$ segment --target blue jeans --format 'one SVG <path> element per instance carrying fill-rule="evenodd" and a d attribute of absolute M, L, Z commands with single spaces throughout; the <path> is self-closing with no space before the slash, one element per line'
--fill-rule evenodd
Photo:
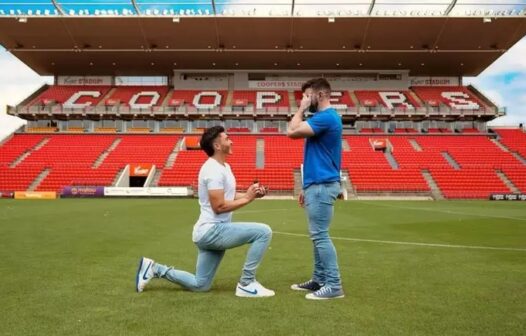
<path fill-rule="evenodd" d="M 270 243 L 272 235 L 272 230 L 268 225 L 257 223 L 219 223 L 210 228 L 200 240 L 195 243 L 198 248 L 198 255 L 195 275 L 181 270 L 177 270 L 172 267 L 167 266 L 156 263 L 153 267 L 154 274 L 158 277 L 164 278 L 174 283 L 178 284 L 191 291 L 208 291 L 212 284 L 213 279 L 226 250 L 246 244 L 251 244 L 244 264 L 240 281 L 241 285 L 246 285 L 255 280 L 256 270 L 260 263 Z"/>
<path fill-rule="evenodd" d="M 304 191 L 304 199 L 308 220 L 310 237 L 313 242 L 314 252 L 314 270 L 312 279 L 320 284 L 324 284 L 332 288 L 337 289 L 341 288 L 341 282 L 337 259 L 337 254 L 334 246 L 329 236 L 329 228 L 334 212 L 334 203 L 340 191 L 340 182 L 330 182 L 332 183 L 316 184 L 308 186 Z"/>

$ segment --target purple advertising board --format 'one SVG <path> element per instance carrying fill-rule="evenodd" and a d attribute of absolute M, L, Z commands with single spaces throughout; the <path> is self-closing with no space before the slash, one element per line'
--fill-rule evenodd
<path fill-rule="evenodd" d="M 14 196 L 14 192 L 10 191 L 0 191 L 0 198 L 13 198 Z"/>
<path fill-rule="evenodd" d="M 63 189 L 61 196 L 67 198 L 79 197 L 83 198 L 94 197 L 104 197 L 104 187 L 100 186 L 68 186 Z"/>

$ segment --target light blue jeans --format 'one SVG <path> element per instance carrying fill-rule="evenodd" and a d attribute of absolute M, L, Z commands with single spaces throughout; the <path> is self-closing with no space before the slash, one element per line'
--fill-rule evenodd
<path fill-rule="evenodd" d="M 241 285 L 246 285 L 255 280 L 256 270 L 260 263 L 270 243 L 272 235 L 272 230 L 268 225 L 257 223 L 239 223 L 223 223 L 217 224 L 210 228 L 200 240 L 195 243 L 198 248 L 198 255 L 195 275 L 169 266 L 155 263 L 153 269 L 155 276 L 166 279 L 187 289 L 193 291 L 208 291 L 212 284 L 213 279 L 220 263 L 227 249 L 231 249 L 246 244 L 251 244 L 247 254 L 240 281 Z"/>
<path fill-rule="evenodd" d="M 329 236 L 329 228 L 334 212 L 334 203 L 340 191 L 340 182 L 331 182 L 333 183 L 314 184 L 307 187 L 304 191 L 304 197 L 305 207 L 308 219 L 310 237 L 313 242 L 314 254 L 314 270 L 312 278 L 315 281 L 335 289 L 341 289 L 341 282 L 336 250 Z"/>

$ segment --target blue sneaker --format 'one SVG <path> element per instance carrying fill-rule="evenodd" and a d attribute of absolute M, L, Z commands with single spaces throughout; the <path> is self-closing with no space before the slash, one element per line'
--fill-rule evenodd
<path fill-rule="evenodd" d="M 309 280 L 307 281 L 302 283 L 290 285 L 292 290 L 305 291 L 310 291 L 314 292 L 317 291 L 322 288 L 323 285 L 313 280 Z"/>
<path fill-rule="evenodd" d="M 331 299 L 344 298 L 344 293 L 342 289 L 334 289 L 330 287 L 326 286 L 323 287 L 317 291 L 306 295 L 306 299 L 315 300 L 324 300 Z"/>

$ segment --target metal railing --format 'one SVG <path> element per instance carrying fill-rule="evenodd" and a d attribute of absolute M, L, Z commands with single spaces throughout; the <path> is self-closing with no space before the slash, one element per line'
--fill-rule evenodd
<path fill-rule="evenodd" d="M 190 106 L 176 107 L 156 106 L 148 108 L 132 108 L 128 106 L 93 106 L 81 108 L 68 108 L 61 105 L 54 105 L 50 106 L 26 106 L 8 107 L 8 113 L 12 115 L 85 116 L 148 116 L 161 115 L 170 117 L 211 116 L 261 117 L 266 116 L 272 117 L 276 116 L 291 117 L 296 112 L 288 107 L 275 107 L 258 109 L 251 106 L 245 107 L 219 107 L 208 109 L 200 109 Z M 420 107 L 412 109 L 402 108 L 389 109 L 384 107 L 360 107 L 350 107 L 346 109 L 339 109 L 338 112 L 343 116 L 386 116 L 390 117 L 403 116 L 421 116 L 425 117 L 442 116 L 501 116 L 506 114 L 505 109 L 501 108 L 487 107 L 483 107 L 476 110 L 466 109 L 462 110 L 458 109 L 453 109 L 445 106 L 437 107 Z"/>

